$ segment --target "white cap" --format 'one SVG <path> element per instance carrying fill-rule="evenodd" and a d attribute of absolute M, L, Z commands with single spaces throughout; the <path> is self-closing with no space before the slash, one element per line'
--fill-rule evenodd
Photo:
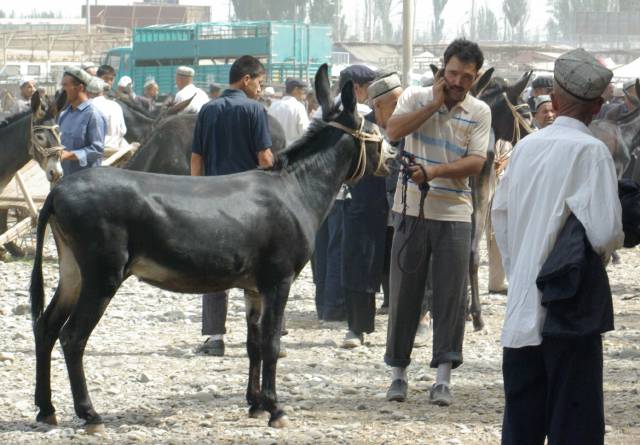
<path fill-rule="evenodd" d="M 122 76 L 118 82 L 118 85 L 116 86 L 124 88 L 129 86 L 132 85 L 133 82 L 131 78 L 130 77 L 125 75 L 126 76 Z"/>
<path fill-rule="evenodd" d="M 150 78 L 146 80 L 143 86 L 145 89 L 152 85 L 156 85 L 157 87 L 157 83 L 154 78 Z"/>
<path fill-rule="evenodd" d="M 264 96 L 275 96 L 275 91 L 273 87 L 269 86 L 264 89 Z"/>
<path fill-rule="evenodd" d="M 94 94 L 102 94 L 107 84 L 100 78 L 96 77 L 92 77 L 91 81 L 90 82 L 87 86 L 87 92 Z"/>
<path fill-rule="evenodd" d="M 179 75 L 183 76 L 192 77 L 195 75 L 195 71 L 191 68 L 186 66 L 181 66 L 176 69 L 176 74 Z"/>
<path fill-rule="evenodd" d="M 19 82 L 19 86 L 21 87 L 26 83 L 30 82 L 34 82 L 35 84 L 35 79 L 31 77 L 27 76 L 22 76 Z"/>

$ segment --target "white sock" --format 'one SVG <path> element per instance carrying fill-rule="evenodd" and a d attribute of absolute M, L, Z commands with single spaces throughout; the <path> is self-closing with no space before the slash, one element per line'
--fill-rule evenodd
<path fill-rule="evenodd" d="M 222 340 L 224 340 L 224 334 L 217 334 L 215 335 L 211 335 L 210 338 L 211 341 Z"/>
<path fill-rule="evenodd" d="M 437 369 L 436 384 L 444 384 L 448 387 L 450 385 L 452 365 L 451 361 L 446 363 L 440 363 Z"/>
<path fill-rule="evenodd" d="M 398 379 L 402 380 L 406 382 L 407 381 L 406 368 L 398 367 L 392 367 L 392 381 L 398 380 Z"/>

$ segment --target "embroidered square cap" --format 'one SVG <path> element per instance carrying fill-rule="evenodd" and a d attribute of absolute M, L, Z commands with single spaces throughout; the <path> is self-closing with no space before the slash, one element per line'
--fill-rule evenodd
<path fill-rule="evenodd" d="M 607 87 L 613 75 L 612 71 L 600 64 L 594 56 L 583 49 L 579 48 L 568 52 L 562 55 L 556 60 L 554 68 L 554 77 L 559 86 L 578 99 L 587 100 L 593 100 L 599 98 Z"/>

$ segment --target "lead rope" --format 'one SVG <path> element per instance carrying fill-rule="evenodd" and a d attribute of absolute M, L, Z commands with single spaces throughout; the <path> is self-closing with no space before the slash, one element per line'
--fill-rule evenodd
<path fill-rule="evenodd" d="M 519 112 L 520 109 L 528 106 L 527 104 L 523 104 L 515 105 L 510 101 L 505 91 L 502 94 L 507 105 L 511 112 L 514 119 L 514 128 L 513 132 L 512 141 L 511 141 L 513 146 L 519 142 L 521 138 L 521 132 L 520 127 L 521 127 L 530 134 L 536 131 Z"/>
<path fill-rule="evenodd" d="M 46 125 L 35 125 L 31 124 L 31 146 L 39 153 L 46 158 L 52 157 L 54 156 L 61 157 L 64 147 L 61 142 L 59 131 L 59 127 L 57 124 L 48 126 Z M 51 131 L 56 139 L 58 145 L 51 147 L 44 147 L 39 144 L 34 140 L 35 132 L 38 130 L 46 130 Z"/>
<path fill-rule="evenodd" d="M 401 200 L 403 204 L 400 223 L 398 227 L 398 231 L 404 231 L 407 227 L 406 221 L 407 201 L 407 193 L 408 185 L 411 175 L 409 167 L 417 165 L 420 169 L 425 179 L 425 181 L 419 185 L 420 193 L 420 198 L 418 215 L 411 227 L 409 233 L 404 242 L 400 247 L 397 254 L 397 260 L 398 266 L 401 272 L 407 274 L 413 274 L 420 270 L 426 260 L 426 256 L 422 256 L 420 260 L 413 269 L 408 269 L 402 265 L 401 257 L 401 253 L 405 250 L 418 227 L 419 219 L 425 219 L 424 209 L 426 198 L 430 187 L 426 180 L 427 176 L 425 168 L 422 165 L 415 162 L 415 156 L 401 150 L 398 156 L 398 162 L 403 166 L 402 179 Z M 427 241 L 425 235 L 425 243 Z"/>

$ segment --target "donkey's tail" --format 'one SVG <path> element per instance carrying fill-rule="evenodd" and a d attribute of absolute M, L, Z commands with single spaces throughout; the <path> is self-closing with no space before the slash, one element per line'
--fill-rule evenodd
<path fill-rule="evenodd" d="M 37 226 L 37 240 L 36 249 L 31 279 L 30 293 L 32 321 L 34 328 L 37 321 L 43 313 L 44 307 L 44 290 L 42 270 L 43 248 L 45 239 L 45 232 L 49 217 L 53 212 L 53 193 L 50 193 L 45 201 L 43 206 L 39 214 Z"/>

